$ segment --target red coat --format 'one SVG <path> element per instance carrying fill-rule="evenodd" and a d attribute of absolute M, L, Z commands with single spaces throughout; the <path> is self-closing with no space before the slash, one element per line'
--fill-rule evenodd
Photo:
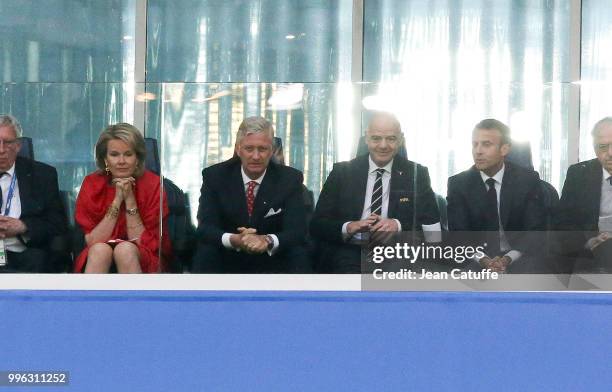
<path fill-rule="evenodd" d="M 141 269 L 146 273 L 152 273 L 166 271 L 172 256 L 170 239 L 167 233 L 167 217 L 169 213 L 165 191 L 163 197 L 163 220 L 162 259 L 160 264 L 159 251 L 160 243 L 159 239 L 160 185 L 160 177 L 149 171 L 145 171 L 141 177 L 137 178 L 134 190 L 137 205 L 144 227 L 138 245 Z M 90 233 L 104 217 L 115 196 L 116 188 L 109 181 L 110 177 L 99 172 L 95 172 L 85 177 L 76 201 L 75 220 L 85 234 Z M 115 227 L 111 235 L 107 240 L 116 239 L 128 240 L 125 213 L 125 203 L 122 203 Z M 89 247 L 86 247 L 75 260 L 74 272 L 82 272 L 85 266 Z"/>

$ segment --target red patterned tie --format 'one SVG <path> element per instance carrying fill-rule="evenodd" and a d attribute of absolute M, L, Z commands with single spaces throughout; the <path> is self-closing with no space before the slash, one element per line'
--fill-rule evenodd
<path fill-rule="evenodd" d="M 257 182 L 253 181 L 249 181 L 246 193 L 247 204 L 247 208 L 249 216 L 251 216 L 253 211 L 255 195 L 254 194 L 254 190 L 257 184 Z"/>

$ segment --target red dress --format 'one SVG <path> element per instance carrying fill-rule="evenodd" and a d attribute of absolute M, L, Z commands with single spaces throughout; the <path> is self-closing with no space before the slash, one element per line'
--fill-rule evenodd
<path fill-rule="evenodd" d="M 166 271 L 171 258 L 171 242 L 166 230 L 167 224 L 168 209 L 165 191 L 163 197 L 163 217 L 162 258 L 160 264 L 159 251 L 160 243 L 159 239 L 160 187 L 160 177 L 149 171 L 145 171 L 141 177 L 137 178 L 134 192 L 138 210 L 143 223 L 144 229 L 137 244 L 140 256 L 140 263 L 142 271 L 146 273 L 152 273 Z M 76 201 L 75 220 L 85 234 L 90 233 L 104 217 L 115 196 L 115 186 L 110 183 L 110 177 L 99 172 L 95 172 L 85 177 Z M 128 240 L 127 233 L 125 210 L 125 203 L 122 203 L 117 221 L 109 240 L 116 239 Z M 89 247 L 86 247 L 75 260 L 74 272 L 83 272 L 86 263 Z"/>

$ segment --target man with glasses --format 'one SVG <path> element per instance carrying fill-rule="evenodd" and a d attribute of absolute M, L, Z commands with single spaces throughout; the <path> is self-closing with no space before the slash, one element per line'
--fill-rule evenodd
<path fill-rule="evenodd" d="M 440 231 L 439 214 L 435 197 L 430 185 L 430 180 L 427 168 L 401 157 L 398 153 L 404 142 L 399 122 L 393 114 L 382 112 L 372 114 L 366 133 L 366 142 L 369 153 L 347 162 L 336 163 L 323 186 L 310 227 L 311 234 L 322 242 L 323 271 L 335 273 L 361 273 L 361 250 L 360 245 L 367 238 L 384 233 L 406 231 L 420 231 L 424 225 L 433 230 Z"/>
<path fill-rule="evenodd" d="M 55 266 L 48 249 L 51 238 L 65 232 L 66 228 L 65 212 L 60 198 L 56 170 L 50 166 L 27 158 L 17 157 L 21 146 L 19 139 L 22 135 L 21 125 L 12 115 L 0 115 L 0 189 L 1 193 L 0 230 L 0 272 L 54 272 Z"/>
<path fill-rule="evenodd" d="M 557 229 L 569 232 L 562 235 L 561 247 L 565 254 L 573 258 L 581 259 L 585 262 L 575 266 L 582 272 L 612 272 L 612 202 L 612 117 L 606 117 L 597 122 L 593 128 L 592 134 L 596 159 L 580 162 L 569 167 L 563 189 L 559 208 L 555 219 Z"/>

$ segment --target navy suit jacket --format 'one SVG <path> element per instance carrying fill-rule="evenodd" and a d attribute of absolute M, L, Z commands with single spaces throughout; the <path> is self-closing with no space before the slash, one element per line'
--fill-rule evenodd
<path fill-rule="evenodd" d="M 311 234 L 318 239 L 335 243 L 343 243 L 342 232 L 342 227 L 345 222 L 360 220 L 363 211 L 369 168 L 369 155 L 365 154 L 347 162 L 340 162 L 335 164 L 326 181 L 321 192 L 310 227 Z M 398 219 L 402 226 L 402 231 L 421 230 L 421 224 L 433 224 L 440 221 L 439 213 L 427 168 L 400 156 L 396 155 L 392 164 L 389 196 L 388 217 Z"/>
<path fill-rule="evenodd" d="M 558 209 L 555 214 L 555 229 L 566 231 L 574 231 L 573 235 L 565 236 L 561 245 L 566 253 L 587 255 L 591 254 L 583 248 L 589 238 L 596 236 L 599 230 L 598 226 L 601 195 L 601 186 L 603 178 L 603 169 L 597 158 L 571 165 L 568 169 Z"/>
<path fill-rule="evenodd" d="M 45 248 L 53 237 L 65 233 L 67 225 L 65 211 L 60 196 L 56 169 L 46 164 L 22 157 L 17 157 L 15 167 L 19 190 L 21 206 L 21 214 L 20 218 L 28 228 L 27 234 L 30 238 L 26 245 L 30 247 Z"/>
<path fill-rule="evenodd" d="M 537 172 L 513 164 L 505 161 L 505 169 L 500 192 L 500 200 L 499 211 L 501 223 L 511 248 L 524 252 L 533 252 L 539 237 L 536 233 L 517 233 L 530 231 L 541 232 L 546 229 L 546 212 L 543 202 L 539 176 Z M 472 166 L 470 169 L 449 178 L 447 194 L 448 207 L 448 223 L 450 231 L 487 231 L 487 204 L 486 200 L 487 188 L 481 177 L 479 170 Z M 482 240 L 476 233 L 472 238 L 476 243 Z"/>
<path fill-rule="evenodd" d="M 237 233 L 237 227 L 248 227 L 255 228 L 258 234 L 275 234 L 279 241 L 278 253 L 290 247 L 301 244 L 305 241 L 306 229 L 305 207 L 303 200 L 303 174 L 298 170 L 270 162 L 262 182 L 258 189 L 254 204 L 253 214 L 249 217 L 247 209 L 246 195 L 241 172 L 241 163 L 239 158 L 235 157 L 229 160 L 204 169 L 202 173 L 203 181 L 199 203 L 198 216 L 199 225 L 197 231 L 200 241 L 211 245 L 222 246 L 221 238 L 224 233 Z M 279 213 L 268 216 L 272 210 Z"/>

